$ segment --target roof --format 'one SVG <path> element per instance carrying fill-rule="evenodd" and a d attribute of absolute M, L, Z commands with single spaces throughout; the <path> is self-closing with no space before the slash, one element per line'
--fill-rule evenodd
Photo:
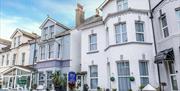
<path fill-rule="evenodd" d="M 55 35 L 57 37 L 61 37 L 67 35 L 71 34 L 70 33 L 70 30 L 66 30 L 68 31 L 64 31 Z"/>
<path fill-rule="evenodd" d="M 82 27 L 96 22 L 103 21 L 102 18 L 103 17 L 98 15 L 94 15 L 90 17 L 86 19 L 85 19 L 84 23 L 83 23 L 78 27 Z"/>
<path fill-rule="evenodd" d="M 34 39 L 40 36 L 34 33 L 30 33 L 18 28 L 17 28 L 13 34 L 12 34 L 10 38 L 13 38 L 17 32 L 21 32 L 23 35 L 28 37 Z"/>
<path fill-rule="evenodd" d="M 11 41 L 1 38 L 0 39 L 0 44 L 9 45 L 11 45 Z"/>
<path fill-rule="evenodd" d="M 41 23 L 40 29 L 44 28 L 43 27 L 49 20 L 53 22 L 59 26 L 67 30 L 70 30 L 70 28 L 62 24 L 54 19 L 52 19 L 52 18 L 48 16 L 42 24 Z"/>

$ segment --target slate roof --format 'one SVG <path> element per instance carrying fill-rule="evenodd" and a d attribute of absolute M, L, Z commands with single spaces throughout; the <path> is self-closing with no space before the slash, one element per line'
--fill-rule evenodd
<path fill-rule="evenodd" d="M 103 21 L 102 16 L 96 15 L 94 15 L 90 17 L 86 19 L 85 19 L 84 23 L 79 26 L 80 27 L 81 27 L 94 23 L 101 21 Z"/>
<path fill-rule="evenodd" d="M 11 45 L 11 41 L 4 39 L 0 38 L 0 44 L 9 45 Z"/>

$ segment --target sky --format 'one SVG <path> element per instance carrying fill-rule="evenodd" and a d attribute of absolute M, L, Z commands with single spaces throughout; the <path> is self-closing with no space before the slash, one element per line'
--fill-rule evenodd
<path fill-rule="evenodd" d="M 54 19 L 67 26 L 73 28 L 75 25 L 75 11 L 77 3 L 77 2 L 83 5 L 84 6 L 85 16 L 86 18 L 91 16 L 95 14 L 95 9 L 99 7 L 103 2 L 105 0 L 0 0 L 0 38 L 4 38 L 10 40 L 10 37 L 14 31 L 18 28 L 22 29 L 28 32 L 34 32 L 40 35 L 41 33 L 39 32 L 41 32 L 39 28 L 43 21 L 49 16 Z"/>

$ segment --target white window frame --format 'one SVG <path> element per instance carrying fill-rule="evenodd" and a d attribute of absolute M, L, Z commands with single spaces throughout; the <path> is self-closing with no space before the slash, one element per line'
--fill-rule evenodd
<path fill-rule="evenodd" d="M 1 66 L 4 66 L 5 55 L 2 55 L 2 59 Z"/>
<path fill-rule="evenodd" d="M 7 67 L 9 64 L 9 54 L 7 54 L 6 57 L 7 62 L 6 63 Z"/>
<path fill-rule="evenodd" d="M 89 68 L 90 73 L 89 71 L 90 75 L 89 74 L 90 79 L 90 88 L 91 90 L 95 89 L 94 90 L 98 88 L 93 88 L 91 86 L 91 80 L 93 79 L 97 80 L 97 84 L 98 84 L 98 65 L 90 65 Z M 96 77 L 92 77 L 91 74 L 91 67 L 96 67 L 97 69 L 97 76 Z M 97 87 L 98 87 L 99 86 L 97 86 Z"/>
<path fill-rule="evenodd" d="M 180 9 L 176 9 L 178 10 L 175 10 L 177 21 L 178 28 L 180 31 Z M 179 16 L 176 14 L 179 13 Z M 180 7 L 179 6 L 179 8 L 180 8 Z"/>
<path fill-rule="evenodd" d="M 136 35 L 136 41 L 140 42 L 144 42 L 145 41 L 145 37 L 144 32 L 145 32 L 144 23 L 143 21 L 135 21 L 135 25 Z M 142 24 L 143 28 L 143 31 L 141 32 L 137 31 L 136 24 Z M 142 34 L 143 36 L 143 41 L 139 40 L 137 40 L 137 34 Z"/>
<path fill-rule="evenodd" d="M 54 27 L 56 26 L 52 25 L 49 27 L 50 34 L 50 38 L 54 38 Z"/>
<path fill-rule="evenodd" d="M 45 45 L 44 45 L 40 47 L 41 49 L 41 53 L 40 51 L 41 54 L 40 55 L 41 59 L 40 57 L 41 60 L 45 59 Z"/>
<path fill-rule="evenodd" d="M 17 39 L 18 42 L 17 43 L 18 47 L 20 44 L 20 40 L 21 36 L 18 36 Z"/>
<path fill-rule="evenodd" d="M 45 40 L 48 39 L 48 33 L 47 35 L 48 29 L 48 27 L 45 27 L 43 32 L 43 36 Z"/>
<path fill-rule="evenodd" d="M 149 81 L 149 62 L 146 60 L 140 60 L 139 63 L 139 68 L 140 80 L 140 84 L 142 84 L 141 81 L 142 78 L 148 78 L 148 83 Z M 146 62 L 147 70 L 148 74 L 147 72 L 147 75 L 141 75 L 140 72 L 140 63 L 143 63 L 141 62 Z"/>
<path fill-rule="evenodd" d="M 167 19 L 165 14 L 161 16 L 160 19 L 161 30 L 162 32 L 163 38 L 165 38 L 169 36 L 169 35 L 168 23 L 167 25 L 163 27 L 162 23 L 162 19 L 165 18 L 167 24 Z M 168 35 L 166 37 L 165 35 L 165 31 L 164 33 L 165 30 L 163 29 L 166 29 L 167 27 Z"/>
<path fill-rule="evenodd" d="M 43 71 L 39 71 L 41 72 L 38 72 L 38 83 L 40 86 L 40 82 L 44 82 L 43 86 L 45 83 L 45 75 Z M 40 73 L 42 73 L 43 77 L 43 79 L 40 79 Z"/>
<path fill-rule="evenodd" d="M 48 88 L 48 81 L 51 81 L 52 83 L 52 79 L 53 71 L 46 71 L 46 85 Z M 52 77 L 48 79 L 48 72 L 52 72 L 51 76 Z M 52 85 L 51 84 L 51 88 L 48 89 L 52 89 Z"/>
<path fill-rule="evenodd" d="M 118 23 L 114 25 L 115 27 L 115 34 L 116 44 L 119 44 L 128 42 L 127 30 L 126 26 L 126 22 L 121 22 L 119 23 Z M 123 34 L 127 35 L 126 36 L 126 40 L 124 39 Z M 120 40 L 119 38 L 120 41 L 118 41 L 118 37 L 116 36 L 120 36 Z M 118 26 L 119 29 L 118 31 L 116 28 L 118 25 L 119 27 Z M 124 27 L 125 30 L 123 32 L 123 25 Z M 119 33 L 116 32 L 119 31 Z M 125 40 L 125 41 L 124 42 L 124 40 Z"/>
<path fill-rule="evenodd" d="M 16 65 L 16 58 L 17 54 L 13 54 L 13 56 L 12 65 Z"/>
<path fill-rule="evenodd" d="M 48 55 L 48 57 L 49 59 L 54 58 L 54 44 L 52 42 L 50 45 L 49 43 Z"/>
<path fill-rule="evenodd" d="M 123 10 L 128 9 L 128 0 L 117 0 L 117 7 L 118 11 L 122 11 Z M 126 4 L 127 4 L 127 5 L 126 6 Z"/>
<path fill-rule="evenodd" d="M 97 34 L 95 33 L 91 34 L 89 36 L 89 51 L 93 51 L 97 50 Z M 91 40 L 92 36 L 95 36 L 96 38 L 96 39 L 93 43 Z M 96 48 L 95 49 L 91 49 L 91 45 L 92 47 L 94 44 Z"/>
<path fill-rule="evenodd" d="M 16 46 L 16 37 L 14 37 L 14 49 Z"/>
<path fill-rule="evenodd" d="M 22 65 L 26 64 L 25 63 L 25 52 L 24 52 L 20 55 L 22 55 Z"/>
<path fill-rule="evenodd" d="M 109 45 L 109 28 L 107 26 L 106 31 L 106 47 L 110 46 Z"/>

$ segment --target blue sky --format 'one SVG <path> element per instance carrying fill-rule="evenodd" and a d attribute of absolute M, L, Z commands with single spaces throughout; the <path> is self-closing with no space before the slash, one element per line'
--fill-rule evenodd
<path fill-rule="evenodd" d="M 95 14 L 95 9 L 105 0 L 0 0 L 0 37 L 4 38 L 9 39 L 11 35 L 15 30 L 17 28 L 19 28 L 29 32 L 34 32 L 40 34 L 39 26 L 40 26 L 47 16 L 48 15 L 54 19 L 69 27 L 73 27 L 75 24 L 75 10 L 77 2 L 83 5 L 84 7 L 85 13 L 85 17 L 88 17 Z"/>

